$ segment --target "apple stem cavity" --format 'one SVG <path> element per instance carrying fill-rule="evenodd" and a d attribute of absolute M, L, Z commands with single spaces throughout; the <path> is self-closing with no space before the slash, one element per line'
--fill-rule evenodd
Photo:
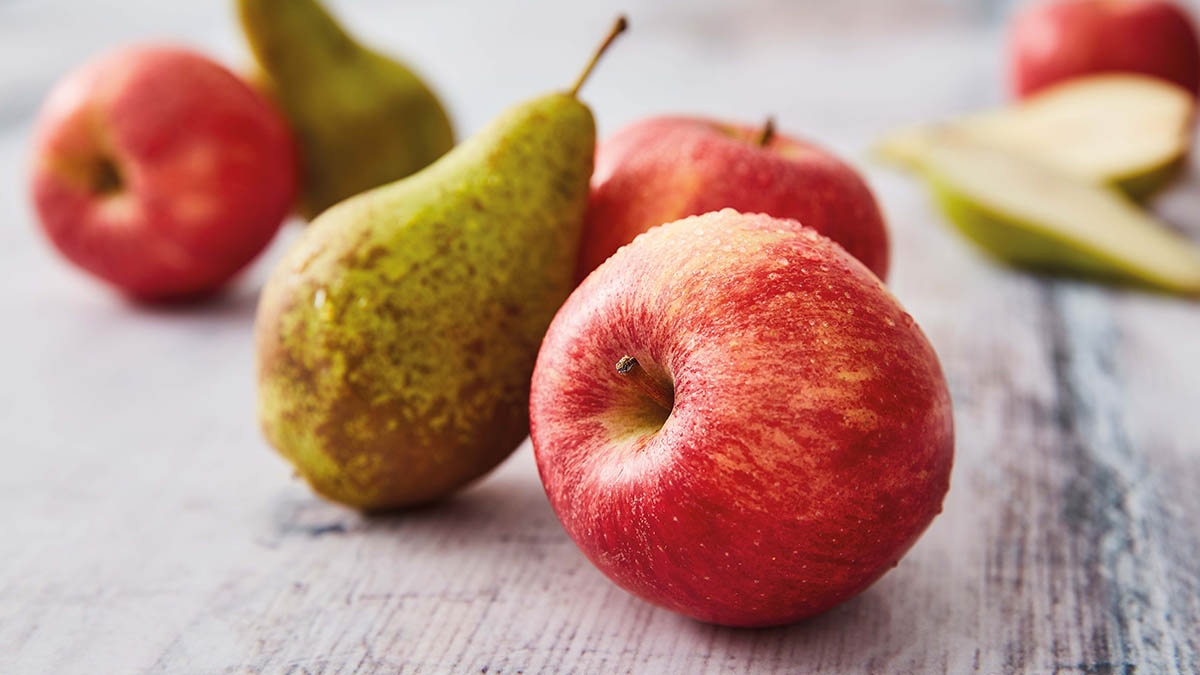
<path fill-rule="evenodd" d="M 628 28 L 628 19 L 623 15 L 619 15 L 608 34 L 595 52 L 585 68 L 569 91 L 570 97 L 576 97 L 580 89 L 589 76 L 601 57 L 616 38 Z"/>
<path fill-rule="evenodd" d="M 100 157 L 93 166 L 90 177 L 91 187 L 94 192 L 101 195 L 111 195 L 120 191 L 123 186 L 123 181 L 119 170 L 115 162 L 110 157 Z"/>
<path fill-rule="evenodd" d="M 768 116 L 764 124 L 763 129 L 757 143 L 758 147 L 766 147 L 773 138 L 775 134 L 775 122 L 773 116 Z"/>
<path fill-rule="evenodd" d="M 645 394 L 661 407 L 669 414 L 673 408 L 673 392 L 670 387 L 659 381 L 647 372 L 633 356 L 625 355 L 616 364 L 616 369 L 618 373 L 631 379 L 634 384 Z"/>

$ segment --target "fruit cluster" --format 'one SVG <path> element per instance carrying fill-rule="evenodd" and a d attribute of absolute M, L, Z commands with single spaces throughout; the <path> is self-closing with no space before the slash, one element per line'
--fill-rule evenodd
<path fill-rule="evenodd" d="M 707 621 L 733 625 L 784 624 L 827 609 L 864 589 L 899 561 L 941 509 L 953 459 L 953 418 L 947 384 L 932 346 L 883 283 L 889 267 L 888 231 L 870 188 L 852 168 L 818 146 L 777 132 L 771 119 L 759 128 L 685 116 L 637 122 L 596 147 L 594 119 L 577 95 L 598 58 L 627 24 L 620 19 L 572 88 L 518 104 L 460 145 L 435 94 L 405 66 L 354 41 L 315 0 L 237 0 L 258 69 L 249 84 L 202 55 L 169 47 L 135 47 L 103 58 L 67 78 L 48 99 L 37 132 L 33 195 L 44 229 L 66 257 L 137 299 L 161 300 L 213 293 L 259 253 L 292 210 L 312 222 L 274 269 L 260 299 L 255 331 L 260 420 L 269 442 L 325 497 L 364 510 L 396 509 L 437 500 L 489 472 L 530 435 L 548 499 L 572 539 L 615 583 L 652 602 Z M 972 238 L 1010 261 L 1134 280 L 1180 291 L 1200 290 L 1200 260 L 1188 245 L 1105 185 L 1142 197 L 1166 182 L 1188 151 L 1199 57 L 1191 27 L 1162 2 L 1109 3 L 1082 0 L 1021 21 L 1014 44 L 1016 88 L 1021 94 L 1091 70 L 1135 70 L 1175 80 L 1189 89 L 1134 74 L 1104 75 L 1049 87 L 1011 109 L 895 134 L 881 144 L 881 155 L 924 171 L 951 218 Z M 1078 41 L 1145 37 L 1145 52 L 1099 53 Z M 1059 15 L 1089 16 L 1086 31 L 1058 21 Z"/>
<path fill-rule="evenodd" d="M 1013 91 L 1021 99 L 1011 107 L 894 133 L 879 143 L 880 156 L 921 172 L 949 220 L 968 238 L 997 259 L 1025 268 L 1148 286 L 1162 291 L 1193 295 L 1200 293 L 1200 250 L 1137 205 L 1166 185 L 1183 169 L 1194 136 L 1196 94 L 1200 93 L 1200 45 L 1190 18 L 1180 6 L 1158 0 L 1067 0 L 1033 6 L 1015 21 L 1011 39 L 1011 74 Z"/>

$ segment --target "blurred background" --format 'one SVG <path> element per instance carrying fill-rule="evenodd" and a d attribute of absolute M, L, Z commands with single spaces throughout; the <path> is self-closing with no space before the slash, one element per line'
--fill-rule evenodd
<path fill-rule="evenodd" d="M 365 42 L 404 58 L 437 87 L 464 133 L 477 128 L 499 110 L 528 95 L 556 87 L 566 87 L 615 14 L 628 11 L 635 33 L 610 55 L 589 85 L 587 98 L 596 111 L 601 134 L 651 112 L 686 111 L 751 120 L 777 113 L 783 128 L 836 140 L 874 126 L 894 125 L 901 110 L 906 117 L 945 115 L 974 102 L 961 100 L 964 88 L 976 91 L 980 103 L 1001 100 L 1002 20 L 1017 2 L 913 0 L 902 2 L 795 2 L 764 0 L 741 2 L 505 2 L 344 0 L 328 4 Z M 91 56 L 131 41 L 162 40 L 199 47 L 231 66 L 249 63 L 229 3 L 184 0 L 167 4 L 145 0 L 116 1 L 0 0 L 0 84 L 4 86 L 3 122 L 29 118 L 51 82 Z M 906 96 L 903 106 L 882 104 L 879 86 Z M 943 58 L 952 46 L 960 59 Z"/>

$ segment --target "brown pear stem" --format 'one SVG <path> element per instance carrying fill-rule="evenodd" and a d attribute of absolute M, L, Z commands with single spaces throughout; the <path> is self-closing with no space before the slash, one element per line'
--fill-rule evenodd
<path fill-rule="evenodd" d="M 775 134 L 775 122 L 773 116 L 769 116 L 766 120 L 758 142 L 758 147 L 766 147 L 773 138 Z"/>
<path fill-rule="evenodd" d="M 624 15 L 620 15 L 616 20 L 608 35 L 600 45 L 583 71 L 569 91 L 569 96 L 576 97 L 581 87 L 589 76 L 601 57 L 616 38 L 619 35 L 628 28 L 628 20 Z"/>
<path fill-rule="evenodd" d="M 644 393 L 667 412 L 670 413 L 673 408 L 673 393 L 670 388 L 657 380 L 645 370 L 635 358 L 625 355 L 617 362 L 616 369 L 618 373 L 629 378 Z"/>

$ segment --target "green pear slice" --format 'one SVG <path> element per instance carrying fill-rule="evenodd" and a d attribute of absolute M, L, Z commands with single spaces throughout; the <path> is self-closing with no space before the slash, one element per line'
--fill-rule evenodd
<path fill-rule="evenodd" d="M 922 150 L 943 133 L 953 133 L 995 148 L 1009 150 L 1092 182 L 1114 185 L 1135 198 L 1145 197 L 1169 181 L 1182 166 L 1190 145 L 1195 103 L 1190 92 L 1156 78 L 1127 74 L 1108 74 L 1075 79 L 1050 88 L 1014 106 L 967 117 L 947 123 L 899 131 L 886 137 L 877 148 L 881 157 L 906 165 L 918 164 Z"/>
<path fill-rule="evenodd" d="M 1021 156 L 960 139 L 945 139 L 929 144 L 921 152 L 921 166 L 938 202 L 952 222 L 968 237 L 999 259 L 1030 268 L 1136 283 L 1183 294 L 1200 293 L 1200 252 L 1190 241 L 1168 229 L 1115 189 L 1096 185 Z"/>

